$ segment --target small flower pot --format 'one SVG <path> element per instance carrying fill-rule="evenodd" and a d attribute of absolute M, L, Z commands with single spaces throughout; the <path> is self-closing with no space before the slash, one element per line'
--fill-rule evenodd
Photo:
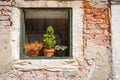
<path fill-rule="evenodd" d="M 37 57 L 39 53 L 39 51 L 29 51 L 28 53 L 27 51 L 27 56 L 32 57 Z"/>
<path fill-rule="evenodd" d="M 45 49 L 43 50 L 44 52 L 44 56 L 46 57 L 50 57 L 54 56 L 54 54 L 55 50 L 53 49 Z"/>

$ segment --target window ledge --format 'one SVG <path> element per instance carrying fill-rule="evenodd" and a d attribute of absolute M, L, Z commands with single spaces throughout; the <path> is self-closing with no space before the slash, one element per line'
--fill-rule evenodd
<path fill-rule="evenodd" d="M 72 59 L 72 57 L 65 56 L 61 57 L 55 57 L 57 56 L 49 57 L 40 56 L 38 57 L 32 57 L 27 56 L 23 57 L 25 58 L 21 57 L 21 60 L 29 60 L 33 59 L 31 60 L 42 59 Z"/>
<path fill-rule="evenodd" d="M 37 70 L 41 70 L 52 71 L 72 71 L 76 70 L 77 66 L 79 66 L 77 60 L 75 59 L 60 59 L 62 60 L 58 59 L 53 60 L 55 59 L 53 59 L 49 60 L 51 59 L 43 59 L 39 60 L 15 60 L 14 63 L 14 68 L 21 71 Z"/>

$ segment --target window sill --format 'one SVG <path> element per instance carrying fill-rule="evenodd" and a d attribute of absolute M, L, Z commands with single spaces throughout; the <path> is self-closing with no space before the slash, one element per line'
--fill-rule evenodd
<path fill-rule="evenodd" d="M 42 56 L 34 57 L 25 56 L 20 58 L 22 59 L 20 60 L 32 60 L 30 59 L 34 60 L 45 59 L 72 59 L 74 57 L 69 57 L 65 56 L 61 57 L 55 57 L 57 56 L 49 57 Z"/>
<path fill-rule="evenodd" d="M 65 57 L 61 58 L 58 59 L 57 57 L 55 58 L 56 57 L 50 58 L 45 59 L 44 56 L 42 60 L 42 58 L 40 59 L 39 60 L 39 56 L 38 59 L 34 58 L 29 59 L 17 60 L 14 61 L 14 68 L 20 71 L 39 70 L 54 71 L 75 71 L 77 66 L 79 66 L 77 61 L 75 61 L 77 60 L 70 57 L 64 58 Z"/>

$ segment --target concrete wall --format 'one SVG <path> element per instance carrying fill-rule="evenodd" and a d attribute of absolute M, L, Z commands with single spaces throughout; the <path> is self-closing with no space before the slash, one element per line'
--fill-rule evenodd
<path fill-rule="evenodd" d="M 99 0 L 86 2 L 86 0 L 81 1 L 77 0 L 71 1 L 72 0 L 63 1 L 51 0 L 53 1 L 48 0 L 44 1 L 39 0 L 35 1 L 14 0 L 3 0 L 5 1 L 0 1 L 0 8 L 2 5 L 2 9 L 0 11 L 2 26 L 3 29 L 0 33 L 1 37 L 6 37 L 1 40 L 2 43 L 5 40 L 9 43 L 5 44 L 8 48 L 10 50 L 4 50 L 9 54 L 2 56 L 1 57 L 1 61 L 7 60 L 3 57 L 5 57 L 9 60 L 1 64 L 0 69 L 2 74 L 0 76 L 0 80 L 110 80 L 111 66 L 110 62 L 111 60 L 111 47 L 110 42 L 111 36 L 110 38 L 111 31 L 110 33 L 109 12 L 109 3 L 105 0 Z M 32 8 L 36 7 L 39 8 L 46 7 L 44 8 L 55 7 L 72 7 L 73 9 L 73 23 L 72 27 L 73 32 L 72 37 L 73 35 L 73 58 L 71 59 L 54 59 L 48 60 L 50 59 L 30 60 L 20 60 L 19 56 L 20 56 L 19 50 L 20 46 L 19 47 L 20 35 L 20 12 L 21 8 Z M 6 7 L 11 9 L 8 12 L 7 10 L 5 15 L 4 13 L 4 7 L 6 10 Z M 1 66 L 8 65 L 9 65 L 11 64 L 13 65 L 6 68 Z M 8 25 L 8 26 L 4 25 L 5 21 L 9 21 L 5 23 Z M 3 45 L 0 45 L 0 49 L 2 49 Z M 4 54 L 4 51 L 2 51 L 1 54 Z M 6 36 L 2 34 L 6 34 L 7 38 Z M 4 73 L 1 71 L 4 70 Z M 100 15 L 103 14 L 102 16 Z"/>
<path fill-rule="evenodd" d="M 120 17 L 120 12 L 119 7 L 120 9 L 120 3 L 116 2 L 118 3 L 112 3 L 111 10 L 112 8 L 112 27 L 111 25 L 112 29 L 112 41 L 113 55 L 113 72 L 114 80 L 119 80 L 120 78 L 120 57 L 119 59 L 120 55 L 120 36 L 119 38 L 120 34 L 119 36 L 120 32 L 120 22 L 119 15 Z"/>

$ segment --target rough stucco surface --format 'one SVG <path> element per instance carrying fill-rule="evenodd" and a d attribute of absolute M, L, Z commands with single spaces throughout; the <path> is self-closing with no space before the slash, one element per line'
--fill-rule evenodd
<path fill-rule="evenodd" d="M 9 30 L 11 26 L 11 22 L 10 19 L 11 11 L 10 13 L 11 9 L 11 2 L 6 3 L 8 2 L 2 3 L 4 2 L 0 1 L 0 73 L 2 73 L 6 72 L 11 69 L 12 60 L 11 59 L 11 55 L 12 57 L 11 52 L 10 37 L 10 30 Z M 4 6 L 5 5 L 7 6 Z"/>
<path fill-rule="evenodd" d="M 5 1 L 0 1 L 0 5 L 3 7 L 0 6 L 0 15 L 2 15 L 2 17 L 0 17 L 0 20 L 4 28 L 2 29 L 1 27 L 1 30 L 0 35 L 4 38 L 0 39 L 3 43 L 5 39 L 8 43 L 4 45 L 8 47 L 5 51 L 10 53 L 4 56 L 9 59 L 7 60 L 9 61 L 4 60 L 7 62 L 1 64 L 9 65 L 6 69 L 6 67 L 2 68 L 2 66 L 0 66 L 0 73 L 2 73 L 0 76 L 0 80 L 110 80 L 111 65 L 110 64 L 111 55 L 110 42 L 107 41 L 110 41 L 110 29 L 109 18 L 105 19 L 103 17 L 102 21 L 98 13 L 97 15 L 98 19 L 93 20 L 93 14 L 95 17 L 95 13 L 89 13 L 91 14 L 85 13 L 85 6 L 83 5 L 87 5 L 84 2 L 76 0 L 72 1 L 68 0 L 69 1 L 35 1 L 31 2 L 33 1 L 15 0 L 15 2 L 14 2 L 7 0 L 8 1 L 3 0 Z M 41 60 L 43 59 L 37 60 L 20 60 L 19 56 L 20 56 L 19 50 L 20 32 L 20 8 L 27 8 L 32 7 L 39 7 L 39 8 L 44 7 L 48 8 L 51 7 L 72 7 L 73 9 L 73 29 L 72 27 L 73 33 L 73 58 L 71 59 L 64 59 L 58 60 L 60 59 L 51 60 L 47 59 Z M 89 1 L 90 5 L 94 6 L 96 8 L 94 9 L 86 9 L 90 12 L 101 11 L 101 9 L 104 15 L 104 10 L 108 11 L 107 17 L 109 14 L 109 7 L 105 5 L 107 4 L 108 6 L 108 2 L 101 0 L 103 1 L 99 1 L 95 0 L 97 1 Z M 87 20 L 92 22 L 91 24 L 87 23 L 84 22 Z M 4 73 L 3 74 L 2 70 L 6 70 L 8 72 Z M 103 39 L 107 39 L 106 42 L 102 42 L 101 40 L 105 40 Z M 7 7 L 7 11 L 4 12 L 4 8 L 6 9 Z M 11 56 L 12 54 L 12 61 L 10 61 Z M 109 22 L 105 24 L 104 21 L 105 21 Z M 98 40 L 102 37 L 103 37 L 100 41 Z M 1 44 L 0 47 L 4 47 Z M 95 27 L 98 27 L 99 24 L 99 29 Z M 14 6 L 11 8 L 12 4 Z M 87 17 L 85 19 L 85 16 L 89 16 Z M 3 21 L 4 23 L 6 25 L 3 25 Z M 106 31 L 103 30 L 104 27 Z M 102 25 L 104 22 L 104 26 Z M 11 52 L 8 50 L 12 50 Z M 10 65 L 11 63 L 12 65 L 11 67 Z M 1 55 L 0 57 L 3 58 Z M 106 34 L 103 33 L 106 32 Z M 5 34 L 4 35 L 4 36 L 1 35 Z M 87 28 L 90 27 L 89 29 Z"/>
<path fill-rule="evenodd" d="M 10 46 L 11 48 L 10 43 L 10 31 L 6 30 L 6 28 L 0 27 L 0 73 L 7 72 L 11 67 L 11 60 L 12 62 L 11 57 L 11 53 L 10 55 L 11 52 L 11 50 Z M 3 35 L 4 35 L 4 36 L 3 37 Z"/>
<path fill-rule="evenodd" d="M 109 19 L 109 6 L 108 8 L 109 3 L 107 2 L 102 3 L 101 1 L 101 3 L 97 2 L 88 2 L 85 0 L 83 0 L 84 19 L 84 28 L 83 32 L 84 48 L 84 55 L 85 59 L 89 62 L 90 61 L 88 60 L 93 61 L 95 66 L 94 67 L 93 74 L 91 76 L 92 78 L 90 79 L 95 80 L 105 80 L 109 79 L 109 75 L 111 71 L 111 66 L 109 62 L 110 62 L 111 53 L 110 52 L 111 50 L 109 46 L 110 46 L 110 41 L 111 37 L 110 35 L 111 33 Z"/>
<path fill-rule="evenodd" d="M 89 62 L 87 63 L 92 63 L 93 67 L 91 76 L 91 80 L 105 80 L 109 79 L 110 74 L 111 70 L 110 60 L 111 56 L 111 49 L 107 49 L 107 48 L 101 46 L 101 47 L 94 44 L 95 43 L 88 42 L 87 46 L 84 53 L 84 58 Z"/>
<path fill-rule="evenodd" d="M 115 4 L 113 3 L 111 7 L 112 11 L 112 40 L 113 54 L 113 73 L 114 77 L 113 75 L 114 80 L 119 80 L 120 78 L 120 57 L 119 59 L 120 55 L 120 36 L 119 38 L 120 34 L 120 17 L 119 19 L 120 13 L 120 9 L 119 11 L 120 7 L 120 3 L 117 4 L 116 2 Z"/>

